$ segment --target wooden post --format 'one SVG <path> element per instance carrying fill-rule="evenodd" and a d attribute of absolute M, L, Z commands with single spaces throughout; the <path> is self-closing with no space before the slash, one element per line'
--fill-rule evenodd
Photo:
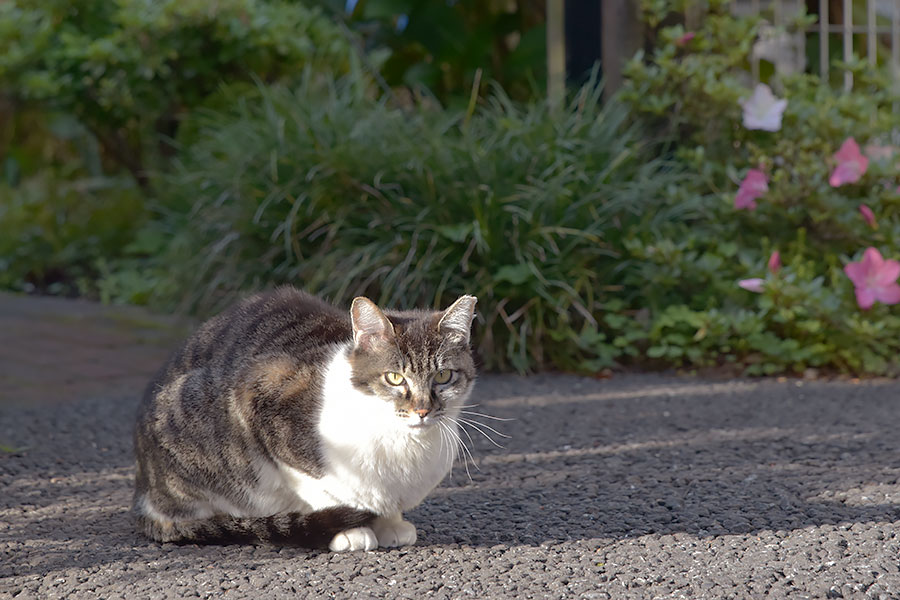
<path fill-rule="evenodd" d="M 844 0 L 843 5 L 843 57 L 846 62 L 851 59 L 853 51 L 853 25 L 852 0 Z M 844 85 L 845 91 L 851 91 L 853 86 L 853 74 L 849 71 L 844 71 Z"/>
<path fill-rule="evenodd" d="M 546 10 L 547 52 L 547 73 L 548 101 L 551 108 L 555 110 L 561 106 L 565 99 L 565 63 L 566 59 L 565 46 L 564 0 L 547 0 Z"/>
<path fill-rule="evenodd" d="M 623 68 L 626 61 L 632 57 L 642 44 L 642 39 L 637 0 L 601 0 L 602 38 L 602 56 L 601 67 L 604 75 L 605 83 L 604 95 L 608 97 L 621 86 L 623 79 Z"/>
<path fill-rule="evenodd" d="M 820 77 L 823 83 L 827 85 L 829 81 L 829 71 L 830 63 L 829 40 L 830 31 L 829 20 L 829 0 L 819 0 L 819 38 L 820 72 Z"/>

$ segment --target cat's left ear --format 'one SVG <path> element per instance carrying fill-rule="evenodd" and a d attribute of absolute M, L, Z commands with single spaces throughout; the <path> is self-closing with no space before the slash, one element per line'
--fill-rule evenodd
<path fill-rule="evenodd" d="M 354 341 L 357 346 L 365 348 L 376 346 L 392 338 L 394 334 L 393 326 L 378 306 L 367 298 L 361 296 L 354 299 L 351 306 L 351 319 Z"/>
<path fill-rule="evenodd" d="M 437 326 L 441 332 L 458 342 L 467 344 L 470 338 L 471 326 L 474 316 L 475 306 L 477 302 L 477 298 L 470 295 L 464 295 L 459 298 L 448 308 L 444 312 Z"/>

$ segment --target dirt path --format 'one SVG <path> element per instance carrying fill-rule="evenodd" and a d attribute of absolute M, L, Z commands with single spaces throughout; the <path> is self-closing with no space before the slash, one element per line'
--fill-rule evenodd
<path fill-rule="evenodd" d="M 714 381 L 633 375 L 600 381 L 563 376 L 488 376 L 478 383 L 476 396 L 487 413 L 515 419 L 501 426 L 511 438 L 499 449 L 472 431 L 478 470 L 457 465 L 451 478 L 408 517 L 419 527 L 418 545 L 407 549 L 340 555 L 289 548 L 165 546 L 148 542 L 133 533 L 129 512 L 132 470 L 130 426 L 142 383 L 172 344 L 167 323 L 130 310 L 125 320 L 91 304 L 0 297 L 0 444 L 20 450 L 0 453 L 0 598 L 179 598 L 188 596 L 238 598 L 684 598 L 900 598 L 900 382 L 834 383 L 766 380 Z M 108 344 L 91 343 L 88 331 L 106 331 Z M 99 364 L 117 369 L 106 377 L 90 369 Z"/>

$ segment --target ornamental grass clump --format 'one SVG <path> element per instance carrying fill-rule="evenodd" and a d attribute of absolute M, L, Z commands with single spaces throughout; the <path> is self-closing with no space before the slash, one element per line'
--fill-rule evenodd
<path fill-rule="evenodd" d="M 209 113 L 190 124 L 197 137 L 181 154 L 174 174 L 165 180 L 162 227 L 178 232 L 165 263 L 188 296 L 180 299 L 196 312 L 214 312 L 246 291 L 287 282 L 346 306 L 356 294 L 395 307 L 442 306 L 463 292 L 479 297 L 477 346 L 487 368 L 528 370 L 549 367 L 594 372 L 636 348 L 615 341 L 606 316 L 623 317 L 622 306 L 639 306 L 643 288 L 623 288 L 624 275 L 637 266 L 626 257 L 625 240 L 633 230 L 652 231 L 691 212 L 690 204 L 666 202 L 664 190 L 679 179 L 667 162 L 656 158 L 618 103 L 600 104 L 600 88 L 591 82 L 557 115 L 540 103 L 518 106 L 497 90 L 485 104 L 467 113 L 442 110 L 429 103 L 396 106 L 350 79 L 325 86 L 311 78 L 298 88 L 260 87 L 257 97 L 236 98 L 232 110 Z"/>

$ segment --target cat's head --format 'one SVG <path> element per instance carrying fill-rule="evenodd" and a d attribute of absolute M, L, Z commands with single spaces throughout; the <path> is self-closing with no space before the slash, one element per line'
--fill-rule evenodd
<path fill-rule="evenodd" d="M 355 298 L 351 308 L 353 343 L 349 356 L 352 372 L 351 381 L 356 389 L 393 404 L 396 416 L 411 428 L 425 428 L 444 419 L 455 419 L 471 391 L 476 375 L 470 344 L 470 332 L 477 298 L 465 294 L 444 311 L 420 311 L 384 312 L 369 299 L 362 297 Z"/>

